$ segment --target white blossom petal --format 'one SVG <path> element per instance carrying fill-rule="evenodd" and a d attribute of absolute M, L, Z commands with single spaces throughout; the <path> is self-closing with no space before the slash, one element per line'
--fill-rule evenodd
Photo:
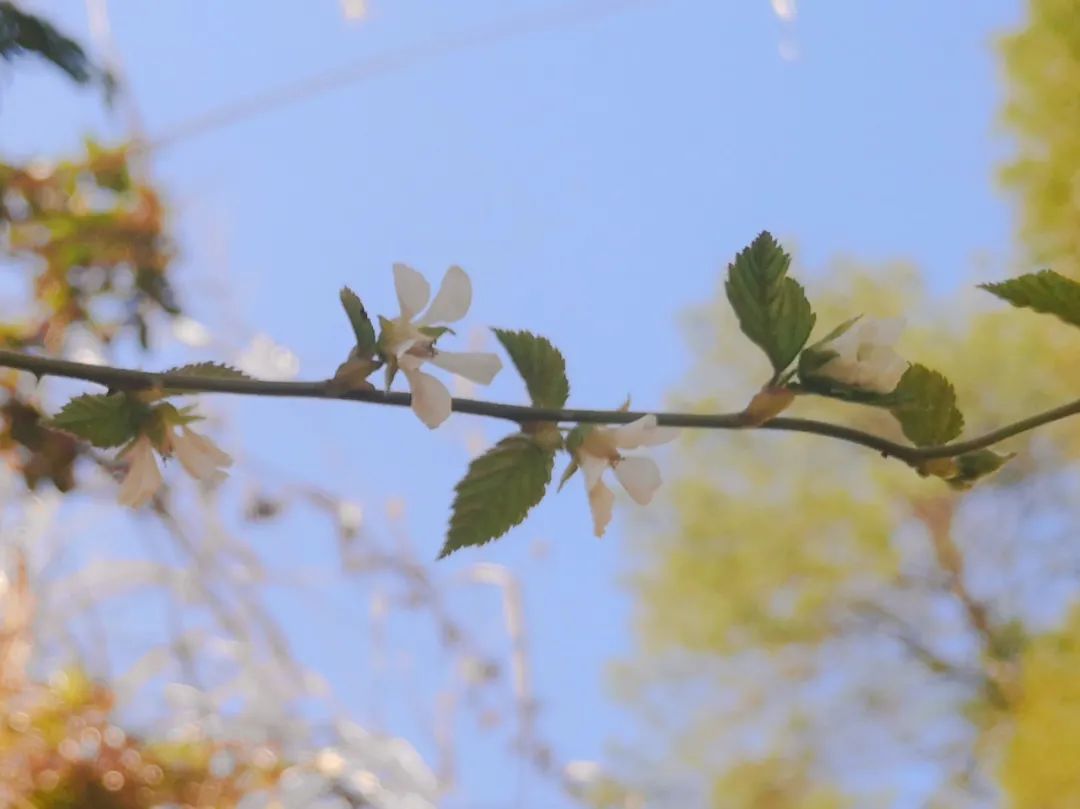
<path fill-rule="evenodd" d="M 232 458 L 212 441 L 185 426 L 181 428 L 179 433 L 171 436 L 173 452 L 187 473 L 197 480 L 213 486 L 221 482 L 228 476 L 224 469 L 232 464 Z"/>
<path fill-rule="evenodd" d="M 412 348 L 422 342 L 425 338 L 422 336 L 411 337 L 396 344 L 392 344 L 390 348 L 390 353 L 403 365 L 407 364 L 403 360 L 408 356 L 410 362 L 413 366 L 418 368 L 423 361 L 422 359 L 414 355 L 407 355 Z"/>
<path fill-rule="evenodd" d="M 585 483 L 586 491 L 589 492 L 597 485 L 601 482 L 603 472 L 609 465 L 608 460 L 584 452 L 578 454 L 578 462 L 582 472 Z"/>
<path fill-rule="evenodd" d="M 678 430 L 674 428 L 657 426 L 657 419 L 655 415 L 648 414 L 629 424 L 618 427 L 612 430 L 615 446 L 620 449 L 631 449 L 644 446 L 652 446 L 670 442 L 678 436 Z"/>
<path fill-rule="evenodd" d="M 641 505 L 647 505 L 652 499 L 662 481 L 658 466 L 652 459 L 645 457 L 626 457 L 613 464 L 616 477 L 634 501 Z"/>
<path fill-rule="evenodd" d="M 445 274 L 435 298 L 425 314 L 417 321 L 417 325 L 429 325 L 454 323 L 465 317 L 471 305 L 472 293 L 471 281 L 463 269 L 457 266 L 451 266 Z"/>
<path fill-rule="evenodd" d="M 894 345 L 899 339 L 906 325 L 904 318 L 885 318 L 869 320 L 861 324 L 861 341 L 888 346 Z"/>
<path fill-rule="evenodd" d="M 819 368 L 817 374 L 847 385 L 857 387 L 859 379 L 859 370 L 858 365 L 855 361 L 842 356 L 838 356 L 831 359 Z M 836 350 L 831 345 L 829 349 Z"/>
<path fill-rule="evenodd" d="M 478 384 L 488 385 L 503 366 L 501 360 L 496 354 L 481 352 L 450 352 L 438 350 L 429 361 L 434 365 Z"/>
<path fill-rule="evenodd" d="M 641 446 L 647 432 L 657 428 L 657 420 L 655 415 L 648 414 L 630 423 L 615 428 L 612 432 L 615 446 L 621 449 L 632 449 Z"/>
<path fill-rule="evenodd" d="M 837 355 L 822 366 L 817 373 L 846 385 L 877 393 L 891 393 L 895 388 L 909 365 L 891 346 L 899 337 L 904 325 L 903 319 L 872 320 L 858 323 L 826 347 Z"/>
<path fill-rule="evenodd" d="M 163 483 L 163 479 L 154 454 L 153 447 L 148 437 L 143 434 L 122 455 L 129 459 L 130 465 L 118 493 L 119 504 L 135 508 L 141 507 L 151 500 Z"/>
<path fill-rule="evenodd" d="M 857 324 L 822 347 L 837 354 L 831 361 L 852 362 L 856 360 L 861 342 L 860 324 Z"/>
<path fill-rule="evenodd" d="M 613 492 L 601 481 L 590 489 L 588 493 L 590 510 L 593 518 L 594 534 L 597 538 L 602 537 L 612 517 L 615 498 Z"/>
<path fill-rule="evenodd" d="M 402 318 L 409 321 L 426 306 L 430 297 L 430 286 L 426 279 L 417 271 L 402 263 L 395 263 L 393 267 L 395 286 Z"/>
<path fill-rule="evenodd" d="M 408 380 L 412 397 L 412 409 L 424 424 L 432 429 L 436 428 L 450 416 L 452 407 L 451 396 L 445 385 L 435 377 L 418 370 L 403 367 L 402 370 Z"/>

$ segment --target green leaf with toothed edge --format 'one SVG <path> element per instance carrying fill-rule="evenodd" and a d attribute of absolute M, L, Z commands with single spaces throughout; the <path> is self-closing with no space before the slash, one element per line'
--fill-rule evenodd
<path fill-rule="evenodd" d="M 493 328 L 494 333 L 507 352 L 525 383 L 534 407 L 558 409 L 564 407 L 569 395 L 569 383 L 567 377 L 564 357 L 548 339 L 525 331 L 518 331 Z"/>
<path fill-rule="evenodd" d="M 150 411 L 148 407 L 124 393 L 108 394 L 87 394 L 73 398 L 51 419 L 47 421 L 47 426 L 62 430 L 77 436 L 98 447 L 105 448 L 120 446 L 136 436 L 142 422 Z"/>
<path fill-rule="evenodd" d="M 979 287 L 1020 308 L 1028 308 L 1041 313 L 1051 314 L 1074 326 L 1080 326 L 1080 283 L 1065 277 L 1051 270 L 1044 270 L 1001 282 L 981 284 Z"/>
<path fill-rule="evenodd" d="M 740 252 L 729 266 L 725 290 L 744 334 L 767 354 L 777 377 L 790 365 L 808 340 L 816 319 L 802 287 L 787 275 L 791 258 L 768 232 L 762 232 L 749 247 Z"/>
<path fill-rule="evenodd" d="M 524 520 L 528 513 L 543 497 L 552 475 L 554 453 L 541 448 L 526 434 L 518 433 L 505 438 L 485 453 L 472 461 L 464 478 L 457 484 L 448 534 L 438 558 L 443 558 L 462 548 L 482 545 L 501 536 Z"/>
<path fill-rule="evenodd" d="M 240 370 L 225 364 L 206 361 L 171 368 L 162 372 L 163 375 L 173 375 L 213 380 L 238 379 L 253 379 L 249 375 Z M 194 395 L 197 391 L 170 388 L 166 386 L 164 392 L 165 396 Z"/>
<path fill-rule="evenodd" d="M 958 436 L 963 428 L 963 417 L 956 404 L 956 395 L 953 386 L 944 376 L 921 365 L 914 364 L 905 372 L 892 396 L 895 403 L 889 408 L 899 422 L 906 437 L 917 446 L 932 446 L 944 444 Z"/>

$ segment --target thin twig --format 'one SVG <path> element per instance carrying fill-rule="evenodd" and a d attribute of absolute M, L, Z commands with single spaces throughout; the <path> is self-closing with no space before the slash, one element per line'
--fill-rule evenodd
<path fill-rule="evenodd" d="M 39 377 L 48 376 L 70 378 L 99 384 L 113 390 L 133 391 L 160 388 L 193 393 L 222 393 L 259 396 L 343 400 L 401 407 L 411 406 L 411 394 L 373 390 L 338 391 L 327 381 L 303 382 L 269 381 L 246 378 L 214 378 L 172 373 L 160 373 L 89 364 L 0 349 L 0 366 L 28 371 Z M 863 446 L 916 467 L 926 460 L 955 457 L 994 445 L 1004 440 L 1080 413 L 1080 399 L 1029 417 L 969 440 L 928 447 L 912 447 L 848 426 L 804 418 L 778 417 L 758 426 L 762 429 L 807 433 L 833 438 Z M 542 408 L 455 397 L 452 401 L 452 411 L 505 420 L 520 424 L 531 422 L 562 423 L 625 424 L 642 417 L 644 412 L 612 410 L 589 410 Z M 753 428 L 745 413 L 706 414 L 659 412 L 654 414 L 661 426 L 688 428 L 729 430 Z"/>

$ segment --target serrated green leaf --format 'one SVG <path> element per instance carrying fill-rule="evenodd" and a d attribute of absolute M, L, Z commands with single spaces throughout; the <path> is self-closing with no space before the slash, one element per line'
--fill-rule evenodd
<path fill-rule="evenodd" d="M 1018 307 L 1031 309 L 1035 311 L 1054 315 L 1065 322 L 1075 326 L 1080 326 L 1080 284 L 1051 270 L 1045 270 L 1025 275 L 1002 282 L 981 284 L 980 287 Z"/>
<path fill-rule="evenodd" d="M 373 325 L 363 305 L 361 300 L 352 289 L 345 285 L 340 292 L 340 299 L 356 338 L 358 351 L 365 357 L 369 357 L 375 352 L 376 338 Z"/>
<path fill-rule="evenodd" d="M 953 386 L 944 376 L 921 365 L 914 364 L 906 371 L 893 394 L 894 402 L 890 409 L 899 422 L 906 437 L 917 446 L 933 446 L 946 443 L 959 435 L 963 428 L 963 417 L 956 405 L 956 396 Z"/>
<path fill-rule="evenodd" d="M 526 331 L 507 330 L 495 328 L 493 332 L 506 350 L 525 383 L 534 406 L 559 409 L 565 405 L 569 394 L 569 384 L 566 374 L 565 359 L 549 340 Z"/>
<path fill-rule="evenodd" d="M 816 319 L 801 285 L 787 276 L 791 258 L 768 232 L 762 232 L 749 247 L 740 252 L 729 266 L 725 290 L 744 334 L 767 354 L 777 378 L 796 357 L 808 339 Z"/>
<path fill-rule="evenodd" d="M 1003 455 L 988 449 L 983 449 L 956 457 L 957 474 L 946 481 L 951 487 L 962 490 L 971 488 L 982 479 L 995 473 L 1014 457 L 1015 453 Z"/>
<path fill-rule="evenodd" d="M 214 379 L 251 379 L 249 375 L 238 369 L 224 364 L 211 362 L 199 362 L 171 368 L 164 371 L 163 374 L 169 374 Z"/>
<path fill-rule="evenodd" d="M 73 398 L 50 420 L 49 426 L 66 431 L 86 440 L 98 447 L 106 448 L 120 446 L 134 437 L 138 431 L 140 423 L 149 409 L 122 393 L 107 394 L 87 394 Z"/>
<path fill-rule="evenodd" d="M 206 361 L 208 362 L 193 363 L 164 370 L 163 374 L 193 377 L 208 379 L 252 379 L 249 375 L 238 369 L 224 364 Z M 163 394 L 167 396 L 186 395 L 193 395 L 196 391 L 176 389 L 166 387 Z"/>
<path fill-rule="evenodd" d="M 472 461 L 464 478 L 458 483 L 447 538 L 438 558 L 465 547 L 482 545 L 501 536 L 524 520 L 527 514 L 543 497 L 552 474 L 554 454 L 539 447 L 527 435 L 515 434 L 502 440 L 487 452 Z"/>

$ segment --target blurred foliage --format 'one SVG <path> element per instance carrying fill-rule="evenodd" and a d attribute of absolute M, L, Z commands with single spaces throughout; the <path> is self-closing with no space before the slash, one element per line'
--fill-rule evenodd
<path fill-rule="evenodd" d="M 718 809 L 802 809 L 833 805 L 1007 806 L 1042 809 L 1080 805 L 1080 585 L 1080 549 L 1076 549 L 1080 424 L 1066 422 L 1004 448 L 1020 454 L 981 491 L 956 494 L 865 451 L 797 435 L 687 435 L 680 446 L 666 515 L 651 515 L 638 533 L 630 585 L 638 596 L 636 652 L 616 671 L 616 687 L 659 732 L 653 771 L 698 784 L 696 795 Z M 967 288 L 946 299 L 927 293 L 915 268 L 897 264 L 875 267 L 839 260 L 819 272 L 808 290 L 825 324 L 863 313 L 873 316 L 907 315 L 910 327 L 900 348 L 906 357 L 940 369 L 954 382 L 969 436 L 1075 397 L 1080 359 L 1075 329 L 1045 318 L 1004 311 Z M 1075 278 L 1080 272 L 1080 109 L 1072 95 L 1080 73 L 1080 18 L 1072 1 L 1031 0 L 1026 27 L 1003 41 L 1009 88 L 1005 119 L 1018 137 L 1018 155 L 1004 171 L 1004 183 L 1019 196 L 1023 242 L 1036 258 Z M 678 403 L 700 410 L 736 410 L 770 376 L 768 367 L 750 358 L 736 365 L 737 328 L 719 289 L 714 302 L 691 314 L 688 331 L 697 361 Z M 791 412 L 840 420 L 896 437 L 896 427 L 876 413 L 801 398 Z M 643 788 L 662 795 L 665 783 L 644 783 Z"/>
<path fill-rule="evenodd" d="M 1027 0 L 1028 17 L 1022 28 L 1002 41 L 1002 52 L 1006 70 L 1008 95 L 1003 120 L 1017 139 L 1017 154 L 1003 170 L 1003 183 L 1019 197 L 1021 236 L 1036 260 L 1074 277 L 1080 276 L 1080 184 L 1077 169 L 1080 164 L 1080 107 L 1073 91 L 1080 78 L 1080 16 L 1073 0 Z"/>
<path fill-rule="evenodd" d="M 0 162 L 0 266 L 7 270 L 18 289 L 18 303 L 9 303 L 0 315 L 0 347 L 44 350 L 53 354 L 106 351 L 119 337 L 135 336 L 143 350 L 151 345 L 151 324 L 156 313 L 175 315 L 180 311 L 169 275 L 175 251 L 166 229 L 165 212 L 156 188 L 139 178 L 128 146 L 107 149 L 87 140 L 86 153 L 75 160 L 53 164 L 37 160 L 21 165 Z M 80 448 L 69 436 L 41 425 L 41 403 L 17 373 L 0 373 L 0 449 L 8 463 L 19 470 L 31 490 L 46 479 L 65 492 L 75 485 L 73 465 Z"/>
<path fill-rule="evenodd" d="M 686 434 L 667 478 L 668 514 L 651 514 L 637 535 L 631 586 L 637 596 L 637 652 L 616 671 L 616 689 L 661 728 L 687 779 L 691 772 L 717 808 L 829 806 L 843 796 L 855 805 L 889 805 L 907 790 L 911 772 L 932 772 L 925 806 L 993 806 L 997 762 L 1005 749 L 1028 644 L 1044 626 L 1063 619 L 1061 610 L 1031 620 L 1038 598 L 1049 589 L 1080 597 L 1076 573 L 1080 550 L 1070 548 L 1080 516 L 1074 509 L 1080 425 L 1066 421 L 1047 434 L 1012 443 L 1021 454 L 980 492 L 957 494 L 866 451 L 811 437 L 786 434 Z M 903 265 L 867 266 L 837 260 L 809 285 L 823 322 L 836 322 L 859 313 L 881 316 L 917 311 L 900 353 L 941 369 L 954 381 L 970 435 L 1074 397 L 1080 362 L 1074 330 L 1053 320 L 1000 311 L 968 290 L 938 301 L 925 292 L 914 269 Z M 715 301 L 690 315 L 690 340 L 699 359 L 677 404 L 701 411 L 736 410 L 770 374 L 764 362 L 732 362 L 737 328 L 719 289 Z M 801 397 L 791 412 L 842 421 L 898 439 L 897 425 L 880 411 Z M 1056 499 L 1036 514 L 1035 495 Z M 1033 547 L 1028 537 L 1050 532 L 1050 538 Z M 1071 692 L 1045 693 L 1046 706 Z M 987 379 L 1010 380 L 1008 385 L 985 385 Z"/>
<path fill-rule="evenodd" d="M 165 232 L 164 208 L 155 187 L 137 179 L 127 146 L 108 150 L 88 140 L 85 155 L 74 161 L 53 164 L 38 160 L 25 165 L 0 163 L 0 243 L 4 263 L 26 274 L 35 308 L 20 320 L 0 323 L 0 338 L 5 346 L 16 348 L 40 347 L 59 354 L 70 331 L 77 327 L 108 346 L 124 329 L 133 329 L 145 349 L 149 344 L 148 316 L 156 309 L 175 315 L 180 311 L 167 273 L 175 251 Z"/>
<path fill-rule="evenodd" d="M 13 1 L 1 0 L 0 5 L 0 59 L 10 63 L 19 58 L 34 56 L 52 64 L 76 83 L 85 84 L 98 79 L 107 85 L 111 82 L 108 76 L 93 65 L 80 44 L 59 31 L 47 20 L 19 9 Z"/>
<path fill-rule="evenodd" d="M 1061 629 L 1036 638 L 1025 651 L 1021 662 L 1020 693 L 1012 714 L 1013 730 L 1003 758 L 1002 771 L 1003 783 L 1015 809 L 1063 809 L 1080 805 L 1080 777 L 1077 773 L 1077 762 L 1080 755 L 1080 607 L 1076 607 Z"/>
<path fill-rule="evenodd" d="M 737 806 L 749 809 L 786 809 L 793 806 L 802 809 L 845 809 L 854 805 L 830 787 L 814 784 L 802 767 L 777 759 L 765 759 L 737 765 L 713 783 L 711 791 L 711 805 L 720 807 Z"/>
<path fill-rule="evenodd" d="M 94 682 L 77 668 L 58 672 L 48 683 L 20 682 L 15 690 L 5 694 L 0 705 L 0 796 L 5 806 L 44 809 L 129 809 L 166 805 L 182 807 L 234 807 L 246 792 L 271 785 L 284 770 L 275 757 L 261 754 L 259 750 L 202 739 L 164 742 L 143 739 L 123 731 L 113 720 L 114 697 L 106 686 Z"/>

